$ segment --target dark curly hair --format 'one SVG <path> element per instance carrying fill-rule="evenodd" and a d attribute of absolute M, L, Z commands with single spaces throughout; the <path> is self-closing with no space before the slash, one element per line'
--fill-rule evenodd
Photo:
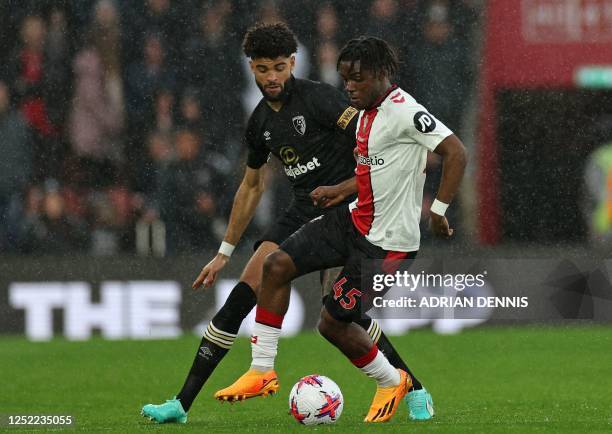
<path fill-rule="evenodd" d="M 367 36 L 362 36 L 351 40 L 341 49 L 337 63 L 338 70 L 339 66 L 342 61 L 351 61 L 351 69 L 355 61 L 359 61 L 362 69 L 370 71 L 377 75 L 381 73 L 392 79 L 399 70 L 399 61 L 393 49 L 383 40 L 375 37 Z"/>
<path fill-rule="evenodd" d="M 246 56 L 252 59 L 257 58 L 265 58 L 274 59 L 278 57 L 288 57 L 297 52 L 297 44 L 296 37 L 286 24 L 282 23 L 267 24 L 259 23 L 247 30 L 242 44 L 243 50 Z"/>

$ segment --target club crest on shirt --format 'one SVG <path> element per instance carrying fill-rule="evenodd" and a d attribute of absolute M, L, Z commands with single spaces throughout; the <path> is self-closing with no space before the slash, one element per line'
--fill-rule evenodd
<path fill-rule="evenodd" d="M 305 119 L 303 115 L 299 115 L 292 118 L 293 125 L 295 129 L 300 135 L 304 135 L 306 131 L 306 123 Z"/>

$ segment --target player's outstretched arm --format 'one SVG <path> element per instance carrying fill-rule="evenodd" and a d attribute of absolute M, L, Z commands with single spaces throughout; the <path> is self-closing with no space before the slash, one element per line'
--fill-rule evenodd
<path fill-rule="evenodd" d="M 314 206 L 318 206 L 322 208 L 326 208 L 337 205 L 351 195 L 357 192 L 356 178 L 352 177 L 338 184 L 331 186 L 319 186 L 310 193 L 310 196 L 313 201 Z"/>
<path fill-rule="evenodd" d="M 446 208 L 452 201 L 458 189 L 464 174 L 467 158 L 465 147 L 459 138 L 453 134 L 446 138 L 435 148 L 434 152 L 442 157 L 443 171 L 438 193 L 430 211 L 431 223 L 431 228 L 434 235 L 441 237 L 448 238 L 453 235 L 454 230 L 450 228 L 447 219 L 444 215 Z"/>
<path fill-rule="evenodd" d="M 218 272 L 226 265 L 232 252 L 223 249 L 227 246 L 231 249 L 237 244 L 253 216 L 257 206 L 265 189 L 263 168 L 255 169 L 247 167 L 244 177 L 235 195 L 228 225 L 220 251 L 202 270 L 197 278 L 192 284 L 192 288 L 196 289 L 203 285 L 206 287 L 210 287 L 216 279 Z"/>

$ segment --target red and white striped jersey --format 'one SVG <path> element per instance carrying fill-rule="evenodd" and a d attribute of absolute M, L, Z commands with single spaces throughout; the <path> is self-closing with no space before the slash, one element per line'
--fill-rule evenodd
<path fill-rule="evenodd" d="M 421 212 L 427 155 L 428 150 L 433 151 L 442 140 L 451 135 L 452 131 L 439 121 L 412 97 L 400 88 L 394 86 L 374 108 L 360 112 L 357 133 L 357 165 L 355 170 L 358 188 L 358 197 L 350 206 L 353 222 L 360 233 L 364 235 L 369 242 L 386 250 L 409 252 L 419 250 L 420 234 L 419 224 Z"/>

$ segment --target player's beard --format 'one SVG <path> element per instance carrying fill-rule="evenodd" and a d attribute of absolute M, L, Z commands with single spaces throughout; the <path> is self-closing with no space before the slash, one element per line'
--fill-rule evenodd
<path fill-rule="evenodd" d="M 292 78 L 289 78 L 285 83 L 281 84 L 281 90 L 278 94 L 274 96 L 270 95 L 265 91 L 264 86 L 257 82 L 256 83 L 265 99 L 270 102 L 284 102 L 289 94 L 292 86 Z"/>

